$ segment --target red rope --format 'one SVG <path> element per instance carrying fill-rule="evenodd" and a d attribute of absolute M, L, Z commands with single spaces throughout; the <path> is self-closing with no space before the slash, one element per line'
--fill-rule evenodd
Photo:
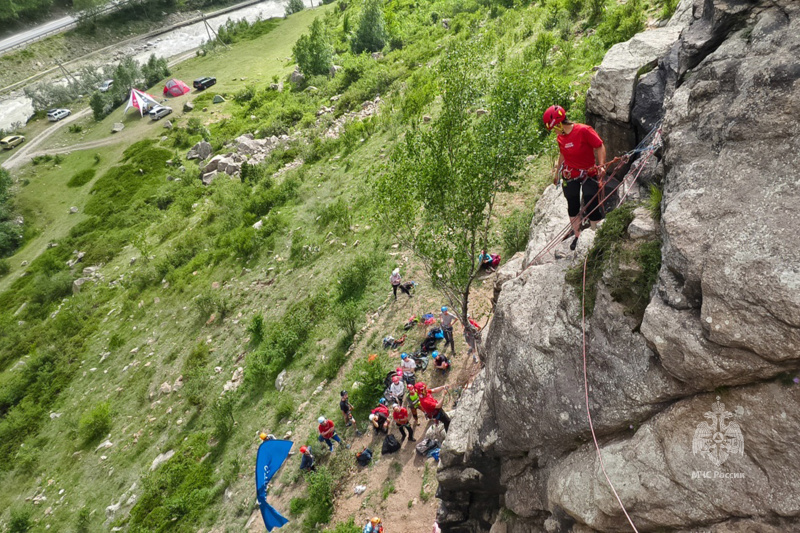
<path fill-rule="evenodd" d="M 586 342 L 585 313 L 585 296 L 586 274 L 588 256 L 584 259 L 583 272 L 582 309 L 582 329 L 583 339 L 582 343 L 583 363 L 586 409 L 589 423 L 595 447 L 602 471 L 611 489 L 634 532 L 638 533 L 638 530 L 634 524 L 612 483 L 607 473 L 593 425 L 589 403 L 589 391 L 587 365 Z"/>

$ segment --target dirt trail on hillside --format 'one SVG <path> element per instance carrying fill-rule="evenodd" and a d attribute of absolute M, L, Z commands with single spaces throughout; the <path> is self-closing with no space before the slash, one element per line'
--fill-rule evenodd
<path fill-rule="evenodd" d="M 367 468 L 356 467 L 354 453 L 369 446 L 377 456 L 380 452 L 385 434 L 375 435 L 371 427 L 360 437 L 355 436 L 352 428 L 343 428 L 339 411 L 332 406 L 328 409 L 340 435 L 350 447 L 349 451 L 337 448 L 334 453 L 349 453 L 353 458 L 349 475 L 339 481 L 339 490 L 335 493 L 334 513 L 329 526 L 354 518 L 356 525 L 362 527 L 369 517 L 380 516 L 388 533 L 427 533 L 432 531 L 438 504 L 435 495 L 438 484 L 436 480 L 437 463 L 416 453 L 413 442 L 404 441 L 398 453 L 379 457 Z M 400 294 L 396 303 L 390 299 L 373 323 L 361 336 L 351 361 L 328 387 L 337 390 L 349 387 L 343 378 L 356 358 L 368 352 L 364 347 L 365 341 L 376 331 L 381 339 L 386 334 L 392 334 L 407 318 L 423 309 L 429 312 L 438 311 L 442 299 L 432 288 L 426 287 L 424 291 L 419 290 L 412 300 Z M 452 358 L 453 369 L 444 375 L 431 365 L 423 372 L 417 374 L 417 380 L 425 382 L 431 388 L 446 384 L 451 385 L 450 393 L 436 393 L 436 398 L 445 398 L 446 411 L 451 411 L 464 387 L 469 386 L 481 367 L 467 354 L 461 326 L 455 325 L 456 356 Z M 473 315 L 482 326 L 486 323 L 491 310 L 491 300 L 495 275 L 480 278 L 485 283 L 477 285 L 471 296 Z M 269 499 L 272 505 L 288 514 L 291 498 L 306 496 L 305 484 L 301 477 L 295 484 L 284 485 L 278 496 Z M 412 329 L 402 349 L 388 352 L 399 364 L 401 351 L 414 351 L 429 327 Z M 413 425 L 417 442 L 424 437 L 427 429 L 432 425 L 420 410 L 418 423 Z M 253 533 L 265 531 L 256 509 L 247 531 Z M 309 424 L 309 430 L 296 432 L 294 442 L 305 442 L 308 435 L 316 432 L 316 426 Z M 321 445 L 312 447 L 319 463 L 326 464 L 328 455 Z M 425 276 L 420 268 L 408 274 L 407 279 L 424 280 Z M 297 469 L 299 458 L 294 454 L 283 468 Z M 354 490 L 359 484 L 367 487 L 361 495 L 355 494 Z M 393 426 L 391 432 L 400 441 L 399 431 Z M 359 420 L 359 427 L 363 429 L 369 421 Z M 424 489 L 425 499 L 421 495 L 424 476 L 426 483 Z M 428 475 L 424 471 L 427 462 Z"/>
<path fill-rule="evenodd" d="M 34 156 L 46 153 L 63 153 L 69 151 L 81 149 L 79 145 L 54 151 L 46 151 L 35 153 L 32 151 L 55 133 L 65 126 L 90 114 L 92 109 L 87 108 L 77 113 L 73 114 L 66 118 L 58 122 L 53 126 L 45 130 L 27 143 L 23 143 L 15 153 L 4 162 L 2 163 L 2 167 L 9 170 L 19 167 L 31 160 Z"/>

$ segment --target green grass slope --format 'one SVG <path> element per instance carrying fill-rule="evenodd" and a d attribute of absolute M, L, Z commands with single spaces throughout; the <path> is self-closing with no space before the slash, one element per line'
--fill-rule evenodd
<path fill-rule="evenodd" d="M 172 130 L 134 117 L 114 144 L 26 167 L 17 174 L 17 208 L 33 219 L 33 237 L 10 261 L 16 270 L 4 278 L 0 300 L 0 491 L 0 527 L 10 531 L 199 531 L 242 531 L 253 511 L 252 468 L 259 430 L 291 435 L 296 443 L 313 442 L 316 417 L 322 412 L 337 419 L 337 391 L 359 380 L 365 387 L 354 399 L 361 420 L 392 360 L 382 356 L 370 364 L 366 355 L 380 351 L 380 339 L 406 320 L 406 311 L 430 311 L 438 297 L 427 289 L 421 266 L 380 230 L 371 200 L 371 184 L 409 128 L 425 127 L 427 114 L 435 118 L 441 102 L 435 67 L 451 43 L 481 38 L 486 47 L 474 66 L 490 84 L 498 72 L 514 69 L 570 89 L 573 116 L 579 117 L 591 67 L 598 63 L 607 44 L 585 31 L 595 24 L 589 3 L 559 0 L 515 7 L 443 0 L 421 5 L 406 0 L 389 2 L 383 8 L 389 40 L 380 58 L 348 52 L 361 7 L 341 3 L 291 16 L 271 32 L 181 64 L 174 75 L 185 80 L 216 73 L 220 83 L 205 93 L 187 95 L 196 109 L 172 114 Z M 281 475 L 272 495 L 284 502 L 297 497 L 288 531 L 316 531 L 333 516 L 333 496 L 351 472 L 351 460 L 321 456 L 325 471 L 302 480 L 292 462 Z M 204 138 L 220 153 L 228 153 L 233 139 L 246 132 L 258 138 L 287 135 L 286 143 L 236 178 L 220 176 L 204 187 L 197 162 L 185 160 L 187 148 Z M 520 171 L 515 191 L 500 195 L 492 243 L 510 254 L 523 247 L 529 209 L 547 178 L 547 157 L 540 157 Z M 323 17 L 337 64 L 343 67 L 335 77 L 317 76 L 278 92 L 269 85 L 292 69 L 290 46 L 315 16 Z M 422 304 L 385 311 L 388 272 L 399 265 L 422 285 Z M 104 137 L 121 110 L 99 123 L 85 123 L 83 142 Z M 380 96 L 378 114 L 355 115 Z M 286 387 L 278 391 L 274 380 L 286 369 Z M 172 457 L 155 469 L 154 459 L 169 451 Z M 213 94 L 224 94 L 226 103 L 212 105 Z"/>

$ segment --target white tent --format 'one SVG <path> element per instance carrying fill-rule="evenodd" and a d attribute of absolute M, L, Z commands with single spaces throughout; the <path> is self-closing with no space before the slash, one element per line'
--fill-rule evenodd
<path fill-rule="evenodd" d="M 158 101 L 152 96 L 134 88 L 131 91 L 128 103 L 125 109 L 125 114 L 132 106 L 140 111 L 140 115 L 142 115 L 154 106 L 158 105 Z"/>

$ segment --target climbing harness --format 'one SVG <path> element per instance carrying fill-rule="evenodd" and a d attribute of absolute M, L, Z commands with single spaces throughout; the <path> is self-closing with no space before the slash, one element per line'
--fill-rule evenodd
<path fill-rule="evenodd" d="M 586 408 L 588 420 L 599 462 L 604 475 L 611 489 L 634 532 L 638 533 L 638 530 L 634 524 L 612 483 L 606 470 L 594 428 L 589 405 L 589 391 L 587 365 L 586 338 L 585 288 L 586 282 L 586 274 L 588 257 L 585 257 L 583 267 L 582 290 L 582 346 L 585 395 Z"/>
<path fill-rule="evenodd" d="M 624 166 L 632 156 L 639 154 L 647 154 L 634 162 L 636 173 L 634 178 L 628 186 L 619 202 L 620 206 L 632 189 L 645 165 L 654 152 L 661 146 L 661 131 L 659 122 L 634 149 L 609 161 L 603 166 L 607 169 L 607 176 L 605 180 L 598 180 L 598 191 L 586 205 L 590 204 L 598 197 L 597 205 L 587 214 L 584 206 L 579 214 L 582 224 L 587 221 L 590 215 L 605 205 L 606 201 L 622 188 L 625 183 L 623 179 L 607 196 L 605 192 L 605 186 Z M 536 264 L 538 260 L 550 252 L 561 242 L 567 238 L 572 230 L 570 223 L 563 229 L 536 254 L 524 271 Z M 612 167 L 612 171 L 608 172 Z"/>

